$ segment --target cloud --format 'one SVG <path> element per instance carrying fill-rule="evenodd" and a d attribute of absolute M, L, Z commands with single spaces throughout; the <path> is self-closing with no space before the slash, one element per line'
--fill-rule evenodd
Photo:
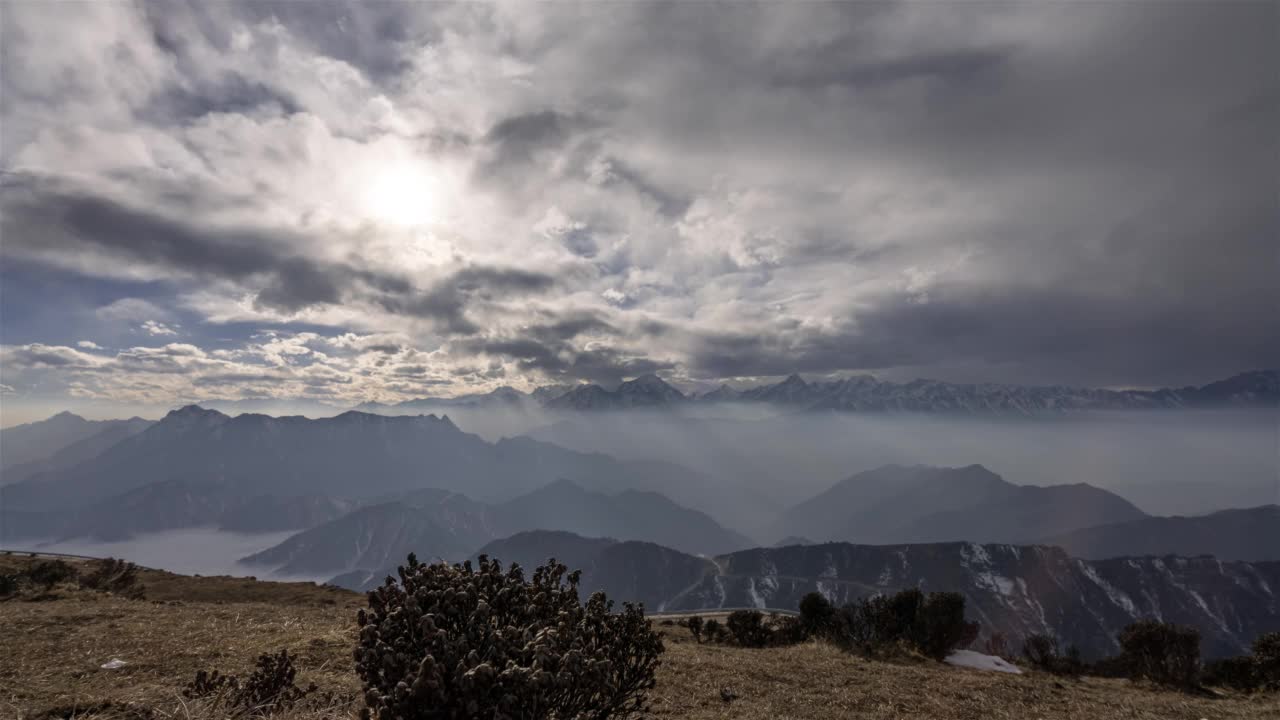
<path fill-rule="evenodd" d="M 85 340 L 81 340 L 76 343 L 76 346 L 82 349 L 89 350 L 102 350 L 103 348 L 97 344 L 91 341 Z"/>
<path fill-rule="evenodd" d="M 0 199 L 0 275 L 37 267 L 46 276 L 97 280 L 82 314 L 35 328 L 5 320 L 12 359 L 53 388 L 60 372 L 101 397 L 293 392 L 339 398 L 399 398 L 429 387 L 435 392 L 581 378 L 605 383 L 655 368 L 688 380 L 872 371 L 959 379 L 1096 384 L 1179 384 L 1280 362 L 1269 314 L 1280 302 L 1275 276 L 1275 156 L 1280 150 L 1274 10 L 1265 4 L 1191 2 L 1160 4 L 966 4 L 944 8 L 914 3 L 637 4 L 600 6 L 345 4 L 94 5 L 72 33 L 57 10 L 35 3 L 12 7 L 0 32 L 5 151 Z M 119 324 L 104 344 L 181 339 L 204 356 L 105 350 L 77 344 L 94 321 Z M 40 293 L 34 278 L 5 292 Z M 117 384 L 100 367 L 131 370 Z"/>
<path fill-rule="evenodd" d="M 151 336 L 169 336 L 178 334 L 176 330 L 162 323 L 152 320 L 147 320 L 141 325 L 141 329 Z"/>

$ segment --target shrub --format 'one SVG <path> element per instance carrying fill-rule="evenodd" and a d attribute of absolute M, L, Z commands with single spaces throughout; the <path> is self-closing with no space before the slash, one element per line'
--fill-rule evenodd
<path fill-rule="evenodd" d="M 1262 684 L 1258 671 L 1258 667 L 1253 656 L 1239 656 L 1220 659 L 1205 664 L 1202 675 L 1202 680 L 1205 685 L 1227 687 L 1243 691 L 1251 691 L 1259 689 Z"/>
<path fill-rule="evenodd" d="M 71 581 L 77 578 L 78 572 L 71 564 L 59 559 L 38 561 L 29 566 L 24 573 L 25 577 L 31 584 L 48 590 L 58 584 Z"/>
<path fill-rule="evenodd" d="M 686 626 L 697 642 L 701 643 L 704 624 L 703 619 L 699 616 L 693 616 L 687 619 Z"/>
<path fill-rule="evenodd" d="M 738 610 L 731 613 L 726 620 L 728 632 L 736 644 L 745 647 L 763 647 L 768 644 L 770 637 L 770 632 L 764 621 L 764 617 L 761 612 L 753 610 Z"/>
<path fill-rule="evenodd" d="M 1122 660 L 1132 679 L 1145 678 L 1158 683 L 1186 689 L 1198 687 L 1200 666 L 1199 649 L 1200 638 L 1198 630 L 1191 628 L 1153 621 L 1143 621 L 1127 626 L 1119 635 Z"/>
<path fill-rule="evenodd" d="M 17 594 L 19 590 L 19 576 L 11 574 L 0 575 L 0 598 L 10 597 Z"/>
<path fill-rule="evenodd" d="M 819 592 L 812 592 L 805 595 L 799 602 L 800 622 L 807 636 L 818 636 L 826 632 L 831 621 L 834 609 L 829 600 Z"/>
<path fill-rule="evenodd" d="M 622 613 L 611 613 L 612 605 L 601 592 L 593 594 L 584 606 L 578 598 L 578 574 L 553 561 L 536 569 L 528 582 L 517 564 L 504 572 L 499 562 L 482 556 L 476 570 L 471 565 L 419 564 L 411 554 L 407 565 L 399 568 L 400 584 L 389 578 L 382 587 L 368 594 L 369 609 L 359 612 L 360 636 L 354 652 L 357 672 L 364 684 L 366 701 L 377 718 L 415 720 L 464 717 L 518 718 L 571 717 L 610 718 L 642 711 L 664 646 L 639 607 L 626 602 Z"/>
<path fill-rule="evenodd" d="M 917 589 L 908 589 L 891 596 L 877 596 L 863 599 L 834 611 L 827 635 L 840 646 L 867 654 L 888 652 L 903 644 L 934 659 L 943 659 L 955 649 L 972 643 L 977 638 L 978 624 L 964 621 L 964 597 L 957 593 L 931 593 L 926 595 Z"/>
<path fill-rule="evenodd" d="M 1280 632 L 1271 632 L 1263 635 L 1256 639 L 1252 646 L 1253 654 L 1257 675 L 1261 686 L 1269 690 L 1280 690 Z"/>
<path fill-rule="evenodd" d="M 794 616 L 782 616 L 775 614 L 770 617 L 769 626 L 770 632 L 769 644 L 773 646 L 785 646 L 797 644 L 804 641 L 810 636 L 805 627 L 801 618 Z"/>
<path fill-rule="evenodd" d="M 1052 672 L 1059 659 L 1059 651 L 1057 639 L 1044 634 L 1034 634 L 1025 638 L 1022 650 L 1023 656 L 1032 667 L 1040 670 Z"/>
<path fill-rule="evenodd" d="M 138 568 L 133 563 L 113 558 L 92 561 L 90 572 L 81 576 L 80 581 L 81 586 L 99 591 L 112 593 L 132 599 L 143 599 L 145 592 L 143 587 L 138 581 Z"/>
<path fill-rule="evenodd" d="M 314 684 L 302 689 L 295 684 L 296 669 L 286 649 L 282 649 L 276 654 L 263 653 L 257 660 L 255 669 L 243 682 L 239 677 L 223 675 L 216 670 L 211 673 L 201 670 L 182 692 L 186 698 L 213 697 L 215 706 L 222 706 L 236 713 L 264 716 L 294 708 L 302 700 L 318 690 Z"/>
<path fill-rule="evenodd" d="M 965 602 L 963 595 L 953 592 L 935 592 L 928 595 L 924 603 L 919 606 L 912 633 L 915 645 L 922 653 L 937 660 L 942 660 L 955 649 L 966 647 L 974 642 L 979 630 L 978 624 L 964 620 Z"/>
<path fill-rule="evenodd" d="M 710 618 L 705 621 L 702 633 L 707 642 L 725 642 L 727 638 L 727 631 L 724 625 L 714 618 Z"/>
<path fill-rule="evenodd" d="M 1009 647 L 1007 639 L 1002 633 L 995 631 L 988 637 L 983 646 L 984 653 L 990 655 L 1000 657 L 1007 657 L 1009 653 Z"/>

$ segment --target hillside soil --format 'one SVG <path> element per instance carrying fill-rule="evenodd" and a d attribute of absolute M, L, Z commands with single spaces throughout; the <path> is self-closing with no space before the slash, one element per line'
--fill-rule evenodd
<path fill-rule="evenodd" d="M 355 615 L 364 597 L 335 588 L 219 577 L 187 577 L 156 571 L 142 572 L 147 599 L 135 601 L 62 585 L 39 599 L 29 596 L 0 602 L 0 717 L 49 718 L 211 719 L 222 715 L 181 696 L 182 689 L 200 669 L 247 674 L 259 654 L 285 648 L 297 657 L 300 686 L 311 682 L 334 694 L 324 706 L 289 714 L 299 719 L 358 718 L 360 686 L 352 670 L 351 652 L 356 636 Z M 922 660 L 891 662 L 864 660 L 818 642 L 765 650 L 699 644 L 680 626 L 657 624 L 668 646 L 651 699 L 654 717 L 765 719 L 852 718 L 1024 719 L 1113 718 L 1169 720 L 1280 718 L 1280 695 L 1187 694 L 1110 679 L 1065 680 L 1038 673 L 1013 675 L 960 668 Z M 0 574 L 30 562 L 25 556 L 0 556 Z M 101 667 L 114 659 L 126 663 L 115 670 Z"/>

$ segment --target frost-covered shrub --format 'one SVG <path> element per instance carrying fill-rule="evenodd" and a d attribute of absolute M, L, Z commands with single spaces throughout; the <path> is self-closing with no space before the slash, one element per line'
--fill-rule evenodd
<path fill-rule="evenodd" d="M 504 571 L 499 562 L 482 556 L 476 569 L 470 565 L 420 564 L 411 554 L 408 564 L 399 568 L 400 583 L 391 580 L 368 595 L 369 609 L 359 612 L 360 636 L 354 655 L 368 705 L 377 718 L 415 720 L 470 717 L 501 718 L 620 718 L 642 710 L 664 647 L 640 607 L 626 602 L 621 613 L 612 613 L 612 603 L 597 592 L 583 605 L 578 597 L 578 574 L 553 561 L 536 569 L 528 581 L 517 564 Z"/>

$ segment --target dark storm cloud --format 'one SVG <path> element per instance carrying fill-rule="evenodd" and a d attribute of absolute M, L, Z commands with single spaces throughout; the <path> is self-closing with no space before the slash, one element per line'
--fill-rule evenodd
<path fill-rule="evenodd" d="M 777 69 L 771 78 L 772 82 L 781 87 L 816 89 L 833 86 L 864 88 L 882 86 L 918 79 L 927 79 L 950 85 L 965 85 L 981 81 L 984 76 L 998 71 L 1010 58 L 1010 50 L 993 48 L 958 49 L 879 62 L 868 63 L 840 57 L 844 50 L 842 44 L 834 47 L 820 48 L 808 57 L 802 57 Z"/>
<path fill-rule="evenodd" d="M 692 375 L 710 378 L 784 375 L 795 372 L 824 373 L 847 368 L 888 370 L 899 367 L 944 369 L 990 366 L 1003 368 L 1007 381 L 1037 384 L 1091 384 L 1110 371 L 1144 379 L 1147 384 L 1177 386 L 1226 376 L 1245 369 L 1280 367 L 1280 333 L 1265 330 L 1279 305 L 1276 293 L 1255 291 L 1237 298 L 1238 314 L 1225 318 L 1217 308 L 1195 305 L 1142 304 L 1137 298 L 1126 302 L 1057 290 L 1009 289 L 996 291 L 960 288 L 936 293 L 940 296 L 923 304 L 903 295 L 885 299 L 838 328 L 823 332 L 801 328 L 770 335 L 746 333 L 701 335 L 688 366 Z"/>
<path fill-rule="evenodd" d="M 140 112 L 140 117 L 164 123 L 180 123 L 214 113 L 226 113 L 241 114 L 264 110 L 268 112 L 291 114 L 302 108 L 288 95 L 234 73 L 227 73 L 217 81 L 195 90 L 184 88 L 177 88 L 153 96 L 148 106 Z"/>

